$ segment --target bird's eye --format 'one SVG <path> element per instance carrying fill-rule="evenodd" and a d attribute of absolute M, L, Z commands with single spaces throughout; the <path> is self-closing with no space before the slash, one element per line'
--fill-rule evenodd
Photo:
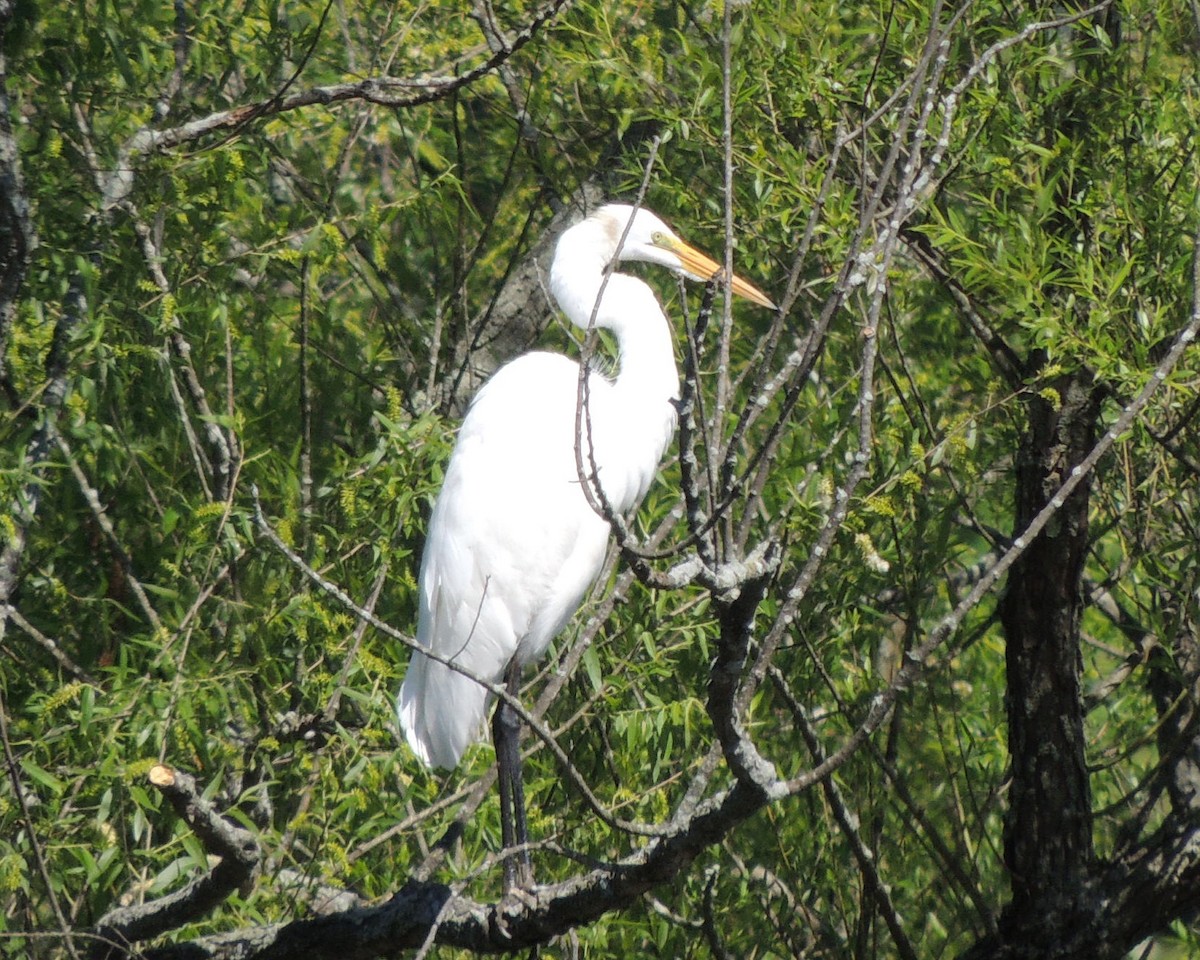
<path fill-rule="evenodd" d="M 665 234 L 660 231 L 654 231 L 651 235 L 651 240 L 653 244 L 660 245 L 665 241 Z"/>

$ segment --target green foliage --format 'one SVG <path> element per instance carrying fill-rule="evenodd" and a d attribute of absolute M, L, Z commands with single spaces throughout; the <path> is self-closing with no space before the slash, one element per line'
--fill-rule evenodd
<path fill-rule="evenodd" d="M 737 269 L 780 297 L 792 271 L 798 293 L 779 352 L 763 359 L 770 316 L 739 312 L 727 366 L 736 388 L 726 434 L 753 408 L 732 456 L 749 489 L 764 461 L 761 501 L 727 521 L 785 548 L 778 584 L 793 583 L 834 510 L 858 449 L 864 341 L 880 344 L 867 470 L 773 661 L 830 752 L 851 734 L 905 658 L 971 589 L 973 565 L 994 558 L 1013 529 L 1012 461 L 1029 401 L 1061 407 L 1060 377 L 1086 368 L 1109 392 L 1101 427 L 1142 387 L 1190 311 L 1198 98 L 1194 25 L 1172 3 L 1124 3 L 1124 38 L 1050 30 L 1006 49 L 962 95 L 938 181 L 906 223 L 877 327 L 868 332 L 869 284 L 848 290 L 793 405 L 779 389 L 755 408 L 749 385 L 761 363 L 781 370 L 834 292 L 893 137 L 888 100 L 906 89 L 931 27 L 926 3 L 735 6 L 729 118 L 722 113 L 722 6 L 577 2 L 499 71 L 429 104 L 393 109 L 356 100 L 257 117 L 162 152 L 134 152 L 131 137 L 298 90 L 380 76 L 446 76 L 480 61 L 480 26 L 456 4 L 242 5 L 206 0 L 188 11 L 187 59 L 176 77 L 177 28 L 170 4 L 85 2 L 25 8 L 6 41 L 8 90 L 38 242 L 2 358 L 14 396 L 0 453 L 0 503 L 39 493 L 36 522 L 0 515 L 0 542 L 24 547 L 12 603 L 21 615 L 0 638 L 0 689 L 17 772 L 0 786 L 0 950 L 55 956 L 53 899 L 82 928 L 118 904 L 166 894 L 207 868 L 206 850 L 145 779 L 160 760 L 193 773 L 215 803 L 254 831 L 270 861 L 259 882 L 179 937 L 297 916 L 287 869 L 380 899 L 399 889 L 458 814 L 460 797 L 493 763 L 486 745 L 448 776 L 423 770 L 397 741 L 392 702 L 408 657 L 403 642 L 360 623 L 255 532 L 256 494 L 273 529 L 322 576 L 403 634 L 412 634 L 423 531 L 469 385 L 495 361 L 489 308 L 560 199 L 591 179 L 615 197 L 635 195 L 652 133 L 663 137 L 645 202 L 713 251 L 723 235 L 724 128 L 730 126 Z M 953 956 L 986 929 L 972 891 L 1000 910 L 1005 769 L 1004 646 L 993 593 L 977 604 L 884 729 L 833 776 L 920 956 Z M 895 951 L 828 794 L 817 786 L 769 808 L 637 906 L 577 931 L 583 956 L 707 956 L 717 939 L 734 956 L 890 956 Z M 671 816 L 714 739 L 704 703 L 719 629 L 709 594 L 620 585 L 621 603 L 590 628 L 616 573 L 559 641 L 556 658 L 587 644 L 546 721 L 599 801 L 621 819 L 658 824 Z M 1196 471 L 1194 350 L 1094 477 L 1087 587 L 1103 585 L 1147 632 L 1164 638 L 1188 621 L 1198 581 Z M 1156 703 L 1142 684 L 1103 685 L 1135 651 L 1128 628 L 1097 603 L 1082 618 L 1088 732 L 1098 849 L 1110 854 L 1159 763 Z M 642 842 L 604 825 L 545 749 L 536 748 L 527 770 L 532 832 L 583 858 L 619 859 Z M 57 325 L 72 311 L 71 281 L 83 283 L 88 307 L 67 342 L 67 398 L 56 422 L 99 510 L 62 457 L 38 472 L 27 458 Z M 489 795 L 437 874 L 482 898 L 498 894 L 499 810 Z M 750 703 L 747 725 L 785 777 L 815 765 L 784 689 L 764 683 Z M 969 6 L 947 45 L 949 88 L 992 42 L 1013 36 L 1035 12 L 989 1 Z M 651 491 L 637 525 L 682 540 L 676 462 Z M 970 327 L 957 292 L 1026 365 L 1015 389 Z M 578 872 L 572 857 L 546 851 L 536 868 L 545 881 Z M 234 448 L 227 497 L 218 489 L 215 435 Z M 653 278 L 671 316 L 695 315 L 670 284 Z M 519 29 L 530 11 L 517 2 L 496 5 L 501 27 Z M 953 282 L 940 283 L 915 254 L 926 243 Z M 768 591 L 758 621 L 773 624 L 788 598 Z M 122 163 L 132 171 L 129 196 L 109 204 Z M 561 329 L 547 323 L 541 345 L 573 350 Z M 1198 955 L 1194 931 L 1178 924 L 1179 955 Z M 707 390 L 722 366 L 710 350 L 700 372 Z M 526 689 L 531 703 L 557 660 Z"/>

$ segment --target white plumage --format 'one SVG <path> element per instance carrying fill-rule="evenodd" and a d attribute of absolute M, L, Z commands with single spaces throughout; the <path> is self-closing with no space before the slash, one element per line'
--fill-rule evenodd
<path fill-rule="evenodd" d="M 499 370 L 476 396 L 463 423 L 430 522 L 421 568 L 417 643 L 489 681 L 502 683 L 511 662 L 523 665 L 539 658 L 576 610 L 601 569 L 611 529 L 588 502 L 580 482 L 575 453 L 579 363 L 558 354 L 536 352 L 519 357 Z M 634 277 L 612 273 L 597 304 L 605 268 L 612 259 L 650 261 L 704 280 L 718 272 L 719 266 L 683 242 L 653 213 L 611 203 L 565 232 L 558 243 L 549 285 L 561 309 L 575 325 L 586 330 L 595 308 L 594 324 L 615 334 L 620 368 L 614 380 L 592 370 L 583 431 L 585 472 L 590 438 L 603 494 L 617 513 L 634 510 L 645 495 L 673 434 L 679 382 L 670 327 L 651 288 Z M 491 696 L 479 683 L 415 651 L 398 697 L 399 720 L 409 745 L 424 764 L 451 769 L 482 732 Z M 733 290 L 765 306 L 772 304 L 760 291 L 735 277 Z M 618 255 L 618 242 L 632 216 L 632 227 Z"/>

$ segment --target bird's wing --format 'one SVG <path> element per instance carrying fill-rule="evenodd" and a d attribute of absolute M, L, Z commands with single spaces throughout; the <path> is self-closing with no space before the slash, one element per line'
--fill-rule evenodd
<path fill-rule="evenodd" d="M 602 566 L 609 528 L 589 507 L 579 485 L 574 456 L 574 415 L 578 366 L 564 357 L 536 352 L 504 366 L 480 392 L 463 425 L 432 516 L 423 557 L 417 640 L 421 645 L 483 679 L 499 683 L 514 656 L 522 663 L 537 658 L 572 614 Z M 488 691 L 469 677 L 415 652 L 399 696 L 399 715 L 407 740 L 421 759 L 431 766 L 453 767 L 481 731 L 490 698 Z"/>

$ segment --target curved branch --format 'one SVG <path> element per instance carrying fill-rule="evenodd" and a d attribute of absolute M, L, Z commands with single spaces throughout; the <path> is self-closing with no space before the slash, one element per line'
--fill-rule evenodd
<path fill-rule="evenodd" d="M 445 884 L 410 882 L 384 904 L 278 925 L 267 925 L 140 951 L 139 957 L 152 960 L 274 960 L 300 956 L 313 960 L 362 960 L 422 946 L 434 926 L 436 943 L 481 953 L 511 952 L 536 947 L 606 914 L 629 907 L 648 890 L 679 875 L 702 852 L 762 808 L 767 803 L 760 791 L 739 784 L 705 804 L 684 828 L 658 840 L 619 863 L 596 868 L 580 876 L 490 904 L 455 895 Z"/>
<path fill-rule="evenodd" d="M 190 826 L 209 852 L 221 858 L 214 867 L 179 890 L 152 901 L 115 909 L 102 917 L 95 929 L 97 944 L 90 956 L 98 959 L 125 955 L 124 947 L 174 929 L 202 917 L 251 878 L 258 866 L 261 851 L 254 835 L 224 818 L 209 801 L 200 796 L 193 776 L 164 765 L 157 765 L 149 771 L 148 778 L 170 803 L 180 817 Z"/>

